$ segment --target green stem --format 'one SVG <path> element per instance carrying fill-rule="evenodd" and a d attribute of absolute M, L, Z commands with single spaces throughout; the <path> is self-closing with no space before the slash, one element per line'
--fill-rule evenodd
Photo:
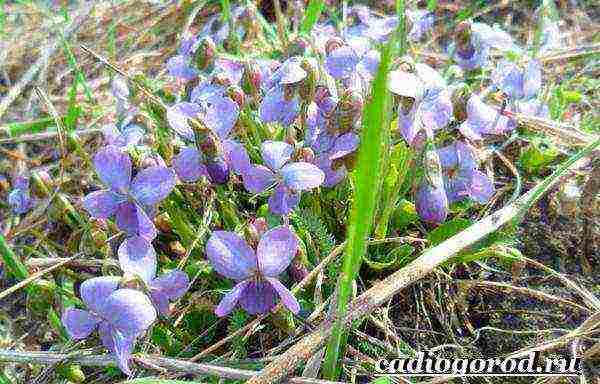
<path fill-rule="evenodd" d="M 6 241 L 3 235 L 0 234 L 0 254 L 2 257 L 3 262 L 12 276 L 19 280 L 25 280 L 29 275 L 28 271 L 26 267 L 17 256 L 10 247 Z"/>

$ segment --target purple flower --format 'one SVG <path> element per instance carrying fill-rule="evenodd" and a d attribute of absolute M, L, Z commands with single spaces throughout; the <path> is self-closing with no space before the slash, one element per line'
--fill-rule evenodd
<path fill-rule="evenodd" d="M 125 240 L 120 246 L 118 250 L 118 255 L 121 268 L 123 272 L 133 274 L 139 276 L 147 285 L 150 291 L 150 297 L 152 301 L 158 309 L 160 314 L 165 315 L 169 315 L 169 301 L 178 299 L 186 293 L 189 287 L 189 279 L 186 273 L 178 269 L 173 270 L 156 278 L 157 261 L 155 251 L 151 243 L 141 237 L 133 237 Z"/>
<path fill-rule="evenodd" d="M 460 132 L 469 139 L 476 140 L 481 140 L 484 134 L 501 134 L 510 131 L 517 126 L 514 121 L 503 115 L 496 109 L 487 105 L 480 99 L 478 95 L 472 94 L 467 102 L 467 118 L 459 127 Z"/>
<path fill-rule="evenodd" d="M 359 76 L 363 81 L 367 82 L 371 80 L 376 72 L 379 65 L 380 57 L 378 50 L 374 49 L 370 49 L 370 44 L 364 39 L 357 38 L 348 40 L 348 43 L 332 50 L 327 56 L 325 60 L 325 67 L 328 73 L 335 79 L 347 79 L 353 76 Z"/>
<path fill-rule="evenodd" d="M 206 253 L 214 269 L 220 274 L 237 282 L 233 289 L 223 298 L 215 310 L 217 316 L 224 316 L 231 312 L 238 303 L 250 314 L 265 313 L 272 309 L 276 303 L 278 295 L 286 307 L 294 313 L 298 313 L 300 306 L 293 294 L 279 281 L 278 277 L 290 264 L 297 251 L 298 243 L 296 235 L 286 226 L 279 226 L 268 231 L 262 235 L 255 253 L 243 239 L 233 232 L 223 231 L 214 231 L 206 246 Z"/>
<path fill-rule="evenodd" d="M 120 131 L 116 124 L 107 124 L 102 127 L 102 132 L 107 145 L 112 145 L 118 148 L 123 149 L 132 146 L 138 145 L 144 139 L 144 130 L 139 125 L 133 124 L 128 124 Z"/>
<path fill-rule="evenodd" d="M 27 212 L 32 208 L 33 204 L 30 194 L 30 185 L 29 178 L 24 176 L 19 175 L 14 178 L 13 183 L 13 188 L 8 196 L 8 203 L 12 211 L 17 215 L 23 214 Z"/>
<path fill-rule="evenodd" d="M 542 71 L 541 64 L 536 60 L 530 60 L 523 70 L 517 64 L 506 60 L 499 63 L 497 68 L 492 72 L 491 79 L 495 86 L 501 90 L 512 99 L 530 99 L 536 97 L 542 85 Z"/>
<path fill-rule="evenodd" d="M 477 169 L 477 162 L 472 148 L 466 144 L 461 142 L 457 142 L 453 144 L 437 150 L 443 172 L 444 184 L 449 203 L 453 203 L 468 198 L 482 204 L 487 202 L 494 195 L 494 187 L 492 181 L 483 173 Z"/>
<path fill-rule="evenodd" d="M 175 176 L 172 170 L 165 167 L 155 166 L 140 170 L 132 181 L 132 164 L 129 156 L 114 146 L 107 146 L 97 152 L 93 160 L 96 171 L 99 177 L 108 189 L 92 192 L 83 199 L 83 205 L 92 217 L 106 219 L 115 215 L 117 226 L 122 230 L 133 236 L 139 235 L 150 241 L 156 237 L 156 230 L 147 212 L 152 211 L 171 191 L 175 184 Z"/>
<path fill-rule="evenodd" d="M 454 55 L 454 59 L 460 67 L 466 70 L 472 70 L 484 67 L 488 64 L 489 60 L 490 49 L 494 48 L 503 51 L 520 51 L 509 34 L 497 28 L 491 27 L 482 23 L 474 23 L 464 22 L 459 24 L 456 30 L 456 45 Z"/>
<path fill-rule="evenodd" d="M 436 224 L 443 222 L 447 218 L 449 204 L 447 195 L 444 186 L 444 181 L 442 173 L 442 167 L 440 158 L 437 152 L 433 150 L 426 150 L 424 155 L 423 166 L 425 171 L 423 180 L 417 190 L 415 200 L 415 208 L 420 217 L 425 221 Z"/>
<path fill-rule="evenodd" d="M 281 215 L 287 215 L 298 205 L 300 198 L 300 191 L 314 189 L 323 183 L 325 176 L 323 172 L 313 164 L 302 162 L 290 162 L 294 147 L 284 142 L 274 141 L 267 141 L 261 144 L 261 154 L 266 165 L 255 165 L 248 167 L 242 175 L 245 188 L 252 193 L 261 193 L 274 184 L 275 188 L 268 201 L 270 211 L 274 214 Z"/>
<path fill-rule="evenodd" d="M 220 87 L 209 84 L 205 84 L 202 88 L 198 88 L 192 94 L 192 99 L 196 102 L 182 102 L 168 109 L 167 118 L 172 128 L 181 136 L 189 141 L 194 142 L 195 146 L 185 147 L 173 160 L 173 167 L 181 180 L 188 182 L 194 182 L 203 176 L 210 177 L 211 181 L 222 184 L 228 181 L 230 168 L 241 174 L 248 167 L 250 162 L 247 153 L 241 144 L 228 138 L 237 121 L 239 114 L 239 106 L 228 97 L 224 96 Z M 210 130 L 211 134 L 196 135 L 187 122 L 191 118 L 197 118 Z"/>
<path fill-rule="evenodd" d="M 121 370 L 127 375 L 131 374 L 128 362 L 135 345 L 136 339 L 142 335 L 154 321 L 157 315 L 155 310 L 147 296 L 138 291 L 130 289 L 118 289 L 119 277 L 106 276 L 89 279 L 82 284 L 80 290 L 82 299 L 89 310 L 70 308 L 65 311 L 62 317 L 62 321 L 67 331 L 72 338 L 77 340 L 87 338 L 94 330 L 98 330 L 103 345 L 114 355 Z"/>
<path fill-rule="evenodd" d="M 432 29 L 434 22 L 434 17 L 433 13 L 427 10 L 422 10 L 421 9 L 412 11 L 408 10 L 406 14 L 412 25 L 411 29 L 407 37 L 412 41 L 419 41 L 428 31 Z"/>

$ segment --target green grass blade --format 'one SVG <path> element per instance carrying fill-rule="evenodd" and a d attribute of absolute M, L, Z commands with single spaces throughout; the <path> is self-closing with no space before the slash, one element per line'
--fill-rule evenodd
<path fill-rule="evenodd" d="M 228 0 L 221 0 L 221 4 L 223 20 L 224 23 L 229 23 L 229 21 L 231 18 L 231 12 L 230 1 Z"/>
<path fill-rule="evenodd" d="M 29 275 L 28 271 L 26 267 L 11 249 L 3 235 L 0 234 L 0 255 L 4 264 L 7 268 L 9 273 L 18 280 L 22 280 L 26 279 Z"/>
<path fill-rule="evenodd" d="M 300 31 L 301 34 L 310 34 L 314 26 L 317 22 L 324 8 L 324 0 L 311 0 L 308 6 L 303 20 L 301 24 Z"/>
<path fill-rule="evenodd" d="M 324 377 L 332 380 L 336 378 L 338 370 L 337 364 L 340 354 L 344 332 L 341 321 L 346 315 L 348 303 L 352 294 L 352 284 L 357 274 L 367 247 L 367 240 L 373 225 L 380 183 L 383 178 L 382 163 L 389 145 L 389 134 L 390 118 L 389 113 L 390 97 L 387 88 L 387 77 L 390 66 L 392 51 L 395 43 L 393 39 L 382 51 L 381 62 L 372 86 L 372 95 L 364 110 L 361 137 L 361 146 L 359 152 L 356 173 L 356 184 L 353 204 L 347 232 L 347 244 L 340 277 L 336 312 L 335 316 L 337 320 L 333 327 L 331 336 L 328 342 L 323 369 Z"/>

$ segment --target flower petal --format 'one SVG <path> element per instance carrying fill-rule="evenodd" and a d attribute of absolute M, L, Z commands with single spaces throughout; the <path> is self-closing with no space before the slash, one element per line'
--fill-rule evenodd
<path fill-rule="evenodd" d="M 197 71 L 189 65 L 189 60 L 188 56 L 184 55 L 178 55 L 168 59 L 166 64 L 169 75 L 187 81 L 194 79 L 197 75 Z"/>
<path fill-rule="evenodd" d="M 127 190 L 131 181 L 132 165 L 131 160 L 128 155 L 122 152 L 116 146 L 106 146 L 97 152 L 94 157 L 93 160 L 94 165 L 100 179 L 112 190 L 116 192 L 123 192 Z"/>
<path fill-rule="evenodd" d="M 167 296 L 168 299 L 178 299 L 184 295 L 189 288 L 190 282 L 188 275 L 184 272 L 178 269 L 175 269 L 152 280 L 150 287 L 154 290 L 158 290 Z"/>
<path fill-rule="evenodd" d="M 220 274 L 226 277 L 236 280 L 242 280 L 252 275 L 257 268 L 257 262 L 255 253 L 242 238 L 233 232 L 223 231 L 214 231 L 206 244 L 206 254 L 214 269 Z"/>
<path fill-rule="evenodd" d="M 156 254 L 152 244 L 145 239 L 139 236 L 126 239 L 119 247 L 118 252 L 118 256 L 121 269 L 125 272 L 137 275 L 147 283 L 150 283 L 156 274 L 157 263 Z"/>
<path fill-rule="evenodd" d="M 238 120 L 239 112 L 239 105 L 228 97 L 215 96 L 208 100 L 209 104 L 201 118 L 205 125 L 216 135 L 222 140 L 227 137 Z"/>
<path fill-rule="evenodd" d="M 119 228 L 132 236 L 143 236 L 146 240 L 151 241 L 156 237 L 157 233 L 156 229 L 153 223 L 142 207 L 134 203 L 129 202 L 120 205 L 117 210 L 116 215 L 116 223 Z"/>
<path fill-rule="evenodd" d="M 249 191 L 253 193 L 261 193 L 275 181 L 275 174 L 271 170 L 264 166 L 260 165 L 256 165 L 248 168 L 244 174 L 242 175 L 245 188 Z"/>
<path fill-rule="evenodd" d="M 235 307 L 246 288 L 250 283 L 247 279 L 235 285 L 231 291 L 226 294 L 218 305 L 215 309 L 215 314 L 219 317 L 225 316 L 231 312 Z"/>
<path fill-rule="evenodd" d="M 523 87 L 523 96 L 527 99 L 536 97 L 542 85 L 542 68 L 540 62 L 537 60 L 530 61 L 525 69 Z"/>
<path fill-rule="evenodd" d="M 315 160 L 315 165 L 325 173 L 325 179 L 323 183 L 323 187 L 332 187 L 336 185 L 344 179 L 347 174 L 347 170 L 343 165 L 333 170 L 333 164 L 328 155 L 324 154 L 325 155 L 318 156 Z"/>
<path fill-rule="evenodd" d="M 147 296 L 139 291 L 125 288 L 114 291 L 106 300 L 104 304 L 100 315 L 105 319 L 118 331 L 127 336 L 137 336 L 143 332 L 153 323 L 157 316 L 156 311 Z"/>
<path fill-rule="evenodd" d="M 338 137 L 335 141 L 332 149 L 329 154 L 329 159 L 333 160 L 341 158 L 353 152 L 358 148 L 359 144 L 359 136 L 352 132 L 349 132 Z"/>
<path fill-rule="evenodd" d="M 323 172 L 319 168 L 312 164 L 304 162 L 295 162 L 284 166 L 281 170 L 281 174 L 283 178 L 285 185 L 297 191 L 309 190 L 317 187 L 323 183 L 325 176 Z"/>
<path fill-rule="evenodd" d="M 225 140 L 222 142 L 223 146 L 223 150 L 226 162 L 227 162 L 230 168 L 238 174 L 242 175 L 251 167 L 250 159 L 246 150 L 242 144 L 236 141 L 232 140 Z"/>
<path fill-rule="evenodd" d="M 257 247 L 257 255 L 259 271 L 262 275 L 267 276 L 275 277 L 282 273 L 290 264 L 298 249 L 298 240 L 296 235 L 286 226 L 279 226 L 266 232 L 261 238 Z"/>
<path fill-rule="evenodd" d="M 250 314 L 265 313 L 275 307 L 276 301 L 276 292 L 269 282 L 262 280 L 260 281 L 250 281 L 239 298 L 240 305 Z"/>
<path fill-rule="evenodd" d="M 424 91 L 422 82 L 418 77 L 411 73 L 400 70 L 389 71 L 388 80 L 388 88 L 390 92 L 400 96 L 409 97 L 415 99 L 420 99 L 422 96 Z"/>
<path fill-rule="evenodd" d="M 354 50 L 348 44 L 332 50 L 325 60 L 325 67 L 328 73 L 335 79 L 342 79 L 350 77 L 356 71 L 356 67 L 360 60 L 360 59 Z"/>
<path fill-rule="evenodd" d="M 276 172 L 278 170 L 290 159 L 293 152 L 293 148 L 290 144 L 280 141 L 266 141 L 261 144 L 261 153 L 264 161 L 267 166 L 272 170 Z"/>
<path fill-rule="evenodd" d="M 274 72 L 272 76 L 271 81 L 284 85 L 294 84 L 299 82 L 303 80 L 307 76 L 307 72 L 301 67 L 301 58 L 297 57 L 291 57 L 282 63 L 282 65 Z"/>
<path fill-rule="evenodd" d="M 181 102 L 167 109 L 166 116 L 168 123 L 174 131 L 185 139 L 192 141 L 194 140 L 194 134 L 188 123 L 188 119 L 193 118 L 197 118 L 202 109 L 198 104 L 187 102 Z"/>
<path fill-rule="evenodd" d="M 189 182 L 195 182 L 203 176 L 208 177 L 208 173 L 205 165 L 201 163 L 201 157 L 199 152 L 196 148 L 190 147 L 186 147 L 179 152 L 172 160 L 172 166 L 177 175 L 182 181 Z"/>
<path fill-rule="evenodd" d="M 136 337 L 132 335 L 124 334 L 115 329 L 112 334 L 113 344 L 113 348 L 112 352 L 114 353 L 118 365 L 122 372 L 127 375 L 130 376 L 132 373 L 129 367 L 129 361 L 135 345 Z"/>
<path fill-rule="evenodd" d="M 106 299 L 116 290 L 117 290 L 120 278 L 115 276 L 102 276 L 89 279 L 83 282 L 80 287 L 80 293 L 82 300 L 91 311 L 95 313 L 101 313 Z"/>
<path fill-rule="evenodd" d="M 152 302 L 158 310 L 159 315 L 168 316 L 170 313 L 170 308 L 169 299 L 164 292 L 157 290 L 151 290 L 149 294 Z"/>
<path fill-rule="evenodd" d="M 108 218 L 114 215 L 118 207 L 126 199 L 121 195 L 119 195 L 109 190 L 101 190 L 90 193 L 82 200 L 83 206 L 92 217 L 104 219 Z"/>
<path fill-rule="evenodd" d="M 68 308 L 64 313 L 61 320 L 71 338 L 78 340 L 79 339 L 83 339 L 89 336 L 96 328 L 101 319 L 85 310 L 73 308 Z"/>
<path fill-rule="evenodd" d="M 174 172 L 169 168 L 158 166 L 152 166 L 142 170 L 134 177 L 131 187 L 131 192 L 138 202 L 145 206 L 152 206 L 157 204 L 169 195 L 175 185 L 176 181 Z"/>
<path fill-rule="evenodd" d="M 481 204 L 488 202 L 494 194 L 495 190 L 492 182 L 487 175 L 477 170 L 473 170 L 471 174 L 471 180 L 469 186 L 468 186 L 470 198 L 477 202 Z"/>
<path fill-rule="evenodd" d="M 277 86 L 270 89 L 265 96 L 262 101 L 259 108 L 259 114 L 262 121 L 266 123 L 273 122 L 278 122 L 285 126 L 288 126 L 295 120 L 299 113 L 300 109 L 298 97 L 294 97 L 290 100 L 285 100 L 283 87 Z"/>
<path fill-rule="evenodd" d="M 268 199 L 268 204 L 270 212 L 276 215 L 287 215 L 291 213 L 297 206 L 300 200 L 300 192 L 294 191 L 282 184 L 279 184 Z"/>
<path fill-rule="evenodd" d="M 273 288 L 277 293 L 281 299 L 283 304 L 293 313 L 296 314 L 300 311 L 300 304 L 291 291 L 286 288 L 277 278 L 269 277 L 264 278 L 270 283 Z"/>

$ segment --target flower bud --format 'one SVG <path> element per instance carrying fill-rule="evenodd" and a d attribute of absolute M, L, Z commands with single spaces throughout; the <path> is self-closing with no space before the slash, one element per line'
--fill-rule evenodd
<path fill-rule="evenodd" d="M 345 45 L 343 40 L 341 38 L 337 37 L 333 37 L 326 42 L 325 48 L 326 54 L 329 54 L 336 49 L 341 47 Z"/>
<path fill-rule="evenodd" d="M 316 86 L 318 79 L 318 70 L 315 63 L 311 60 L 304 58 L 300 65 L 307 73 L 307 77 L 303 80 L 298 88 L 300 97 L 305 101 L 308 102 L 312 101 L 314 99 L 316 90 Z"/>
<path fill-rule="evenodd" d="M 419 215 L 424 221 L 436 224 L 440 224 L 446 219 L 448 212 L 448 201 L 446 193 L 443 186 L 438 186 L 430 185 L 427 180 L 424 180 L 419 187 L 416 195 L 415 204 L 416 210 Z"/>
<path fill-rule="evenodd" d="M 243 109 L 246 101 L 246 95 L 242 89 L 242 88 L 236 85 L 232 85 L 228 87 L 227 92 L 226 92 L 228 97 L 229 97 L 239 106 L 240 110 Z"/>
<path fill-rule="evenodd" d="M 217 85 L 224 87 L 228 87 L 232 85 L 231 81 L 227 74 L 223 72 L 219 72 L 219 73 L 214 74 L 211 81 L 212 84 Z"/>
<path fill-rule="evenodd" d="M 351 89 L 345 91 L 341 98 L 336 110 L 336 118 L 339 130 L 339 133 L 346 133 L 355 127 L 360 120 L 363 106 L 363 97 L 358 91 Z"/>
<path fill-rule="evenodd" d="M 472 93 L 470 89 L 467 84 L 461 83 L 452 89 L 451 97 L 451 101 L 453 105 L 454 117 L 459 122 L 464 122 L 467 118 L 467 103 Z"/>
<path fill-rule="evenodd" d="M 302 148 L 298 151 L 297 160 L 302 162 L 313 163 L 315 159 L 315 155 L 313 150 L 311 148 L 305 147 L 303 148 Z"/>
<path fill-rule="evenodd" d="M 201 42 L 197 50 L 196 55 L 196 61 L 200 70 L 207 70 L 214 65 L 214 63 L 216 56 L 216 46 L 213 40 L 209 37 L 205 37 Z"/>
<path fill-rule="evenodd" d="M 245 91 L 253 95 L 257 95 L 261 88 L 262 82 L 262 73 L 257 63 L 253 61 L 245 62 L 244 71 L 242 79 L 242 83 Z"/>
<path fill-rule="evenodd" d="M 221 156 L 217 156 L 209 159 L 206 163 L 207 170 L 210 177 L 213 182 L 217 184 L 225 184 L 229 179 L 229 169 L 227 164 Z"/>
<path fill-rule="evenodd" d="M 423 165 L 425 174 L 425 178 L 428 184 L 435 187 L 439 187 L 443 188 L 444 184 L 443 181 L 441 161 L 437 152 L 433 149 L 429 149 L 425 151 L 423 162 Z"/>

